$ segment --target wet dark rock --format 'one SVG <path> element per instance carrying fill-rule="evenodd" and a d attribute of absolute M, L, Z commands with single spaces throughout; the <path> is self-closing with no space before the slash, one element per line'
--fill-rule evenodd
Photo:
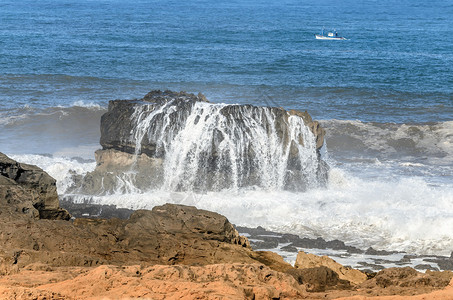
<path fill-rule="evenodd" d="M 375 255 L 384 256 L 391 255 L 399 252 L 395 251 L 390 251 L 380 250 L 376 250 L 371 247 L 369 247 L 365 252 L 365 254 L 370 255 Z"/>
<path fill-rule="evenodd" d="M 358 262 L 357 264 L 362 266 L 365 267 L 369 268 L 374 271 L 377 271 L 385 269 L 385 267 L 381 265 L 368 263 L 366 262 Z M 361 269 L 363 268 L 358 268 Z"/>
<path fill-rule="evenodd" d="M 279 242 L 278 238 L 270 238 L 259 236 L 258 237 L 259 240 L 248 239 L 250 240 L 251 247 L 255 250 L 268 249 L 273 249 L 278 247 L 279 243 Z"/>
<path fill-rule="evenodd" d="M 429 262 L 437 263 L 440 269 L 445 270 L 452 270 L 453 272 L 453 258 L 449 257 L 442 257 L 438 256 L 433 258 L 428 258 L 424 259 L 424 261 Z"/>
<path fill-rule="evenodd" d="M 260 226 L 256 228 L 250 228 L 237 226 L 237 230 L 242 233 L 246 233 L 250 235 L 249 238 L 251 239 L 264 240 L 264 236 L 265 237 L 270 240 L 271 239 L 280 243 L 292 243 L 289 245 L 283 248 L 292 250 L 288 252 L 297 252 L 293 250 L 298 248 L 313 249 L 323 249 L 344 250 L 351 254 L 358 253 L 363 253 L 364 251 L 355 247 L 346 245 L 343 241 L 337 240 L 327 241 L 321 238 L 312 239 L 308 238 L 300 238 L 299 236 L 292 234 L 284 234 L 276 232 L 268 231 L 264 228 Z M 251 242 L 253 247 L 256 242 Z M 260 248 L 261 249 L 272 249 L 270 248 Z"/>
<path fill-rule="evenodd" d="M 352 254 L 359 254 L 364 253 L 364 251 L 356 247 L 351 246 L 347 246 L 345 250 L 349 253 Z"/>
<path fill-rule="evenodd" d="M 115 218 L 124 219 L 128 219 L 134 210 L 122 208 L 117 208 L 116 205 L 105 205 L 85 203 L 75 203 L 71 201 L 62 199 L 60 202 L 61 207 L 69 211 L 72 216 L 76 218 L 101 218 L 106 219 Z"/>
<path fill-rule="evenodd" d="M 70 214 L 59 206 L 59 200 L 56 188 L 56 180 L 40 168 L 36 166 L 17 162 L 0 152 L 0 206 L 2 207 L 0 213 L 17 213 L 26 215 L 32 218 L 70 220 Z"/>
<path fill-rule="evenodd" d="M 263 234 L 278 234 L 278 233 L 270 231 L 268 231 L 264 228 L 260 226 L 256 227 L 257 228 L 252 228 L 240 226 L 237 226 L 236 229 L 241 233 L 245 233 L 255 236 Z"/>
<path fill-rule="evenodd" d="M 410 263 L 412 259 L 416 259 L 418 257 L 415 255 L 406 255 L 408 254 L 404 255 L 402 259 L 401 258 L 399 262 L 402 263 Z"/>
<path fill-rule="evenodd" d="M 244 142 L 246 148 L 241 151 L 241 177 L 233 180 L 231 175 L 233 171 L 228 156 L 224 154 L 220 144 L 226 139 L 240 142 L 247 136 L 252 136 L 257 133 L 251 130 L 250 121 L 263 128 L 263 137 L 275 139 L 282 149 L 290 149 L 286 166 L 288 172 L 284 173 L 284 188 L 290 190 L 305 190 L 311 182 L 308 178 L 315 177 L 319 186 L 326 185 L 328 165 L 321 160 L 320 150 L 324 142 L 325 131 L 308 113 L 294 110 L 287 111 L 282 108 L 272 107 L 261 107 L 250 105 L 228 105 L 221 107 L 212 117 L 201 120 L 201 112 L 209 108 L 195 106 L 200 102 L 209 102 L 202 94 L 196 95 L 184 92 L 160 91 L 152 91 L 141 100 L 118 100 L 110 101 L 108 111 L 101 118 L 101 150 L 97 151 L 96 160 L 101 169 L 106 165 L 110 165 L 112 169 L 103 170 L 105 181 L 100 184 L 98 168 L 87 175 L 85 181 L 81 183 L 81 190 L 88 194 L 98 194 L 107 193 L 114 189 L 110 186 L 116 177 L 116 173 L 124 173 L 123 170 L 116 168 L 109 157 L 118 156 L 114 151 L 130 155 L 132 157 L 123 156 L 122 161 L 133 161 L 138 156 L 146 156 L 148 166 L 144 168 L 148 176 L 141 176 L 141 169 L 134 173 L 139 175 L 133 181 L 137 188 L 161 186 L 163 169 L 162 165 L 167 156 L 168 148 L 161 145 L 171 145 L 174 137 L 184 129 L 188 119 L 195 124 L 209 120 L 217 120 L 215 124 L 226 124 L 226 130 L 210 129 L 208 145 L 200 148 L 196 154 L 197 160 L 197 178 L 175 181 L 171 187 L 176 190 L 217 190 L 236 186 L 258 186 L 263 183 L 262 166 L 256 162 L 257 145 L 248 141 Z M 304 123 L 315 136 L 317 156 L 308 161 L 315 167 L 308 174 L 299 155 L 300 147 L 305 145 L 304 135 L 301 131 L 294 138 L 289 119 Z M 137 164 L 133 162 L 128 165 L 129 168 L 143 165 L 143 161 Z M 148 123 L 143 120 L 152 115 Z M 109 151 L 107 155 L 103 155 L 102 151 Z M 127 167 L 123 163 L 122 168 Z"/>
<path fill-rule="evenodd" d="M 379 258 L 372 258 L 372 260 L 373 260 L 375 264 L 388 264 L 395 263 L 395 261 L 388 260 Z"/>
<path fill-rule="evenodd" d="M 281 247 L 280 250 L 284 251 L 297 253 L 298 251 L 299 250 L 295 247 L 290 245 L 286 245 L 288 246 Z"/>
<path fill-rule="evenodd" d="M 424 270 L 439 271 L 439 269 L 428 264 L 420 264 L 413 267 L 417 270 Z"/>
<path fill-rule="evenodd" d="M 285 233 L 286 234 L 280 234 L 284 240 L 285 239 L 288 242 L 293 242 L 298 240 L 301 238 L 298 235 Z M 279 234 L 278 232 L 277 234 Z"/>
<path fill-rule="evenodd" d="M 331 241 L 327 241 L 327 248 L 333 249 L 336 250 L 345 250 L 349 253 L 352 254 L 357 253 L 363 253 L 363 250 L 360 249 L 352 246 L 346 246 L 344 242 L 337 240 L 333 240 Z"/>
<path fill-rule="evenodd" d="M 326 249 L 341 250 L 345 250 L 349 253 L 363 253 L 363 250 L 357 248 L 352 246 L 348 246 L 344 244 L 345 243 L 338 240 L 328 241 L 327 241 L 322 238 L 313 239 L 307 238 L 301 238 L 300 240 L 294 241 L 292 245 L 298 247 L 309 249 Z"/>
<path fill-rule="evenodd" d="M 197 96 L 186 92 L 158 91 L 152 91 L 139 100 L 114 100 L 109 102 L 108 112 L 103 115 L 101 119 L 101 136 L 100 143 L 104 150 L 109 149 L 113 149 L 132 154 L 136 153 L 135 142 L 130 141 L 130 135 L 136 124 L 131 123 L 131 117 L 134 112 L 134 108 L 145 103 L 157 105 L 156 107 L 161 106 L 171 101 L 176 100 L 181 110 L 189 112 L 191 106 L 196 102 L 208 102 L 206 98 L 201 94 Z M 151 157 L 160 157 L 163 153 L 156 153 L 156 141 L 146 139 L 142 142 L 140 152 L 146 154 Z M 183 121 L 174 119 L 175 123 Z M 186 113 L 185 117 L 189 116 Z"/>

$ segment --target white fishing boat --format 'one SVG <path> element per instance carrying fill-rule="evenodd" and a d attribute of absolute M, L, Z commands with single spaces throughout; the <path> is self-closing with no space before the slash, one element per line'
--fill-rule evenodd
<path fill-rule="evenodd" d="M 337 31 L 333 31 L 325 32 L 324 29 L 323 29 L 320 34 L 315 34 L 315 38 L 317 39 L 324 40 L 348 40 L 344 37 L 338 36 L 338 35 Z"/>

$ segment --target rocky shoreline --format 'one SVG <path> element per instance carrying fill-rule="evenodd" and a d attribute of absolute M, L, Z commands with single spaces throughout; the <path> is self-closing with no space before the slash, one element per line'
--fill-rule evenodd
<path fill-rule="evenodd" d="M 451 256 L 427 255 L 419 255 L 395 251 L 376 250 L 371 247 L 363 249 L 347 245 L 343 242 L 339 240 L 332 240 L 328 241 L 322 238 L 310 238 L 306 237 L 302 238 L 297 235 L 270 231 L 262 227 L 252 228 L 240 226 L 234 226 L 240 234 L 247 237 L 251 246 L 254 250 L 275 252 L 282 256 L 285 260 L 291 263 L 295 262 L 298 252 L 302 251 L 319 255 L 326 255 L 340 261 L 344 261 L 344 264 L 351 265 L 352 260 L 358 261 L 353 267 L 367 273 L 374 273 L 390 267 L 412 267 L 417 270 L 424 272 L 427 270 L 434 271 L 453 271 L 453 251 Z M 77 218 L 117 218 L 126 219 L 135 211 L 130 209 L 118 208 L 113 205 L 104 205 L 88 203 L 74 203 L 67 200 L 61 201 L 61 206 L 71 212 L 72 215 Z"/>
<path fill-rule="evenodd" d="M 33 190 L 24 188 L 36 181 L 34 176 L 21 178 L 21 170 L 31 169 L 45 179 L 48 175 L 37 167 L 20 164 L 1 154 L 0 159 L 0 182 L 1 202 L 0 242 L 2 246 L 0 253 L 0 297 L 7 299 L 88 299 L 99 298 L 114 299 L 129 298 L 174 299 L 213 298 L 236 299 L 330 299 L 355 296 L 411 295 L 433 292 L 453 296 L 453 273 L 448 271 L 421 273 L 409 267 L 385 269 L 377 273 L 369 274 L 339 264 L 326 256 L 318 256 L 299 251 L 294 266 L 284 261 L 282 257 L 273 252 L 252 250 L 249 239 L 241 235 L 224 216 L 189 206 L 169 204 L 155 207 L 150 211 L 140 210 L 134 212 L 103 207 L 81 207 L 66 205 L 70 212 L 86 216 L 88 210 L 97 212 L 97 218 L 62 218 L 60 212 L 68 212 L 55 203 L 56 191 L 51 184 L 33 185 Z M 237 228 L 250 236 L 260 236 L 263 241 L 277 234 L 260 229 Z M 56 214 L 29 213 L 32 208 L 50 207 L 51 202 Z M 345 245 L 338 241 L 328 242 L 318 239 L 309 242 L 316 244 Z M 293 239 L 293 243 L 308 242 L 293 235 L 284 235 L 278 238 Z M 130 213 L 127 219 L 111 218 L 99 218 L 107 214 L 126 217 Z M 42 194 L 47 196 L 38 201 L 36 197 Z"/>
<path fill-rule="evenodd" d="M 453 296 L 453 271 L 453 257 L 412 256 L 408 254 L 356 248 L 338 240 L 328 241 L 269 231 L 261 227 L 253 228 L 235 226 L 220 214 L 186 205 L 166 204 L 147 210 L 132 210 L 89 203 L 74 203 L 70 198 L 59 200 L 55 179 L 38 167 L 17 162 L 0 153 L 0 292 L 1 299 L 124 299 L 137 298 L 160 299 L 328 299 L 396 295 L 407 296 L 428 293 Z M 96 151 L 96 169 L 84 175 L 72 176 L 73 186 L 65 193 L 91 196 L 115 193 L 137 193 L 159 186 L 171 191 L 217 191 L 226 188 L 260 187 L 299 192 L 326 184 L 328 167 L 320 154 L 325 132 L 307 112 L 287 111 L 281 108 L 238 105 L 212 104 L 201 94 L 152 91 L 139 100 L 117 100 L 109 102 L 109 109 L 101 121 L 101 150 Z"/>

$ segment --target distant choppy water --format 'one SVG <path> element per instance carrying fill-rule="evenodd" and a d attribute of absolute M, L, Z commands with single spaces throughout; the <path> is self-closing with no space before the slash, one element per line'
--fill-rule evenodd
<path fill-rule="evenodd" d="M 40 165 L 59 180 L 59 191 L 62 195 L 71 183 L 69 169 L 82 174 L 94 168 L 95 164 L 71 157 L 93 158 L 93 151 L 99 147 L 99 119 L 106 110 L 107 100 L 140 98 L 152 89 L 182 90 L 204 94 L 213 102 L 267 105 L 306 110 L 327 129 L 327 155 L 332 168 L 329 188 L 300 194 L 277 191 L 243 191 L 232 198 L 231 193 L 210 195 L 209 200 L 201 196 L 158 193 L 130 196 L 115 195 L 97 200 L 130 207 L 148 207 L 168 201 L 187 203 L 225 213 L 234 223 L 253 226 L 263 225 L 274 229 L 340 239 L 357 245 L 435 253 L 448 253 L 453 250 L 453 77 L 453 45 L 450 37 L 453 26 L 453 1 L 392 1 L 189 1 L 99 0 L 15 1 L 3 0 L 0 4 L 0 150 L 23 161 Z M 323 28 L 336 28 L 348 41 L 320 41 L 313 38 Z"/>
<path fill-rule="evenodd" d="M 1 109 L 27 104 L 33 106 L 68 105 L 77 100 L 105 101 L 114 98 L 140 97 L 152 88 L 168 88 L 202 92 L 214 101 L 264 104 L 268 102 L 285 107 L 308 109 L 317 119 L 353 119 L 382 122 L 420 122 L 453 120 L 453 57 L 451 36 L 453 3 L 449 1 L 292 1 L 123 1 L 108 0 L 9 1 L 0 2 L 1 38 L 0 57 L 1 73 L 0 95 Z M 316 41 L 312 35 L 324 27 L 337 29 L 349 41 Z"/>

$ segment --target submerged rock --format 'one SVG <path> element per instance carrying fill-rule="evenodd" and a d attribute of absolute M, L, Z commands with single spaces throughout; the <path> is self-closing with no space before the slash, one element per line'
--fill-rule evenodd
<path fill-rule="evenodd" d="M 78 186 L 80 193 L 97 193 L 141 191 L 158 187 L 173 191 L 202 191 L 255 186 L 273 189 L 303 190 L 325 184 L 327 177 L 327 165 L 321 159 L 320 150 L 324 142 L 324 130 L 305 112 L 272 107 L 260 107 L 249 105 L 210 104 L 204 96 L 185 93 L 153 91 L 140 100 L 110 100 L 108 112 L 103 115 L 101 121 L 101 140 L 102 149 L 96 152 L 97 169 L 87 175 Z"/>

